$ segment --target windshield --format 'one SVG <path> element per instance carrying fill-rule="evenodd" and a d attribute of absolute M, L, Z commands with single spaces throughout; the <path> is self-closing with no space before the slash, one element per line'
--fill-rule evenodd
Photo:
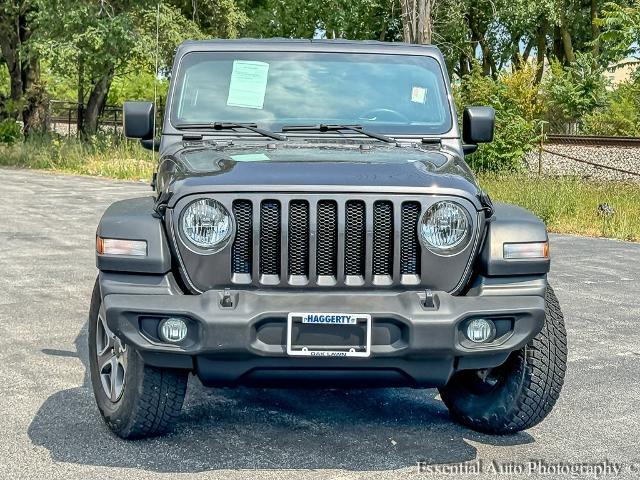
<path fill-rule="evenodd" d="M 194 52 L 183 56 L 177 75 L 171 117 L 172 124 L 200 124 L 214 122 L 254 123 L 263 128 L 278 132 L 284 125 L 304 125 L 324 123 L 361 125 L 370 130 L 390 134 L 443 134 L 451 128 L 451 114 L 442 71 L 436 59 L 424 56 L 370 54 L 270 52 Z"/>

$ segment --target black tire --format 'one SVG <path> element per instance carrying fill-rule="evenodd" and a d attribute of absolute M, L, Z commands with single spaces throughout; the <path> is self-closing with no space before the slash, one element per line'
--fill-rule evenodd
<path fill-rule="evenodd" d="M 99 284 L 96 280 L 91 301 L 88 333 L 90 376 L 97 405 L 106 424 L 115 434 L 124 439 L 142 438 L 160 435 L 169 431 L 178 419 L 186 391 L 188 376 L 186 371 L 162 369 L 147 366 L 135 350 L 128 346 L 122 355 L 126 362 L 126 368 L 121 392 L 116 401 L 112 401 L 105 391 L 98 369 L 98 348 L 96 338 L 98 334 L 98 319 L 102 306 Z"/>
<path fill-rule="evenodd" d="M 545 323 L 541 332 L 522 349 L 511 354 L 507 361 L 502 366 L 486 371 L 462 371 L 455 374 L 447 385 L 440 389 L 440 395 L 454 420 L 476 431 L 492 434 L 509 434 L 527 429 L 539 423 L 550 413 L 559 397 L 563 383 L 566 369 L 567 349 L 566 333 L 563 315 L 558 301 L 552 288 L 548 287 L 546 292 Z"/>

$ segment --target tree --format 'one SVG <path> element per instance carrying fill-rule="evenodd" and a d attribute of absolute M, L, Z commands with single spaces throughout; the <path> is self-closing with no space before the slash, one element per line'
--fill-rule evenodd
<path fill-rule="evenodd" d="M 136 69 L 144 68 L 153 71 L 155 53 L 157 4 L 152 0 L 139 0 L 135 2 L 124 0 L 42 0 L 41 15 L 43 19 L 58 16 L 59 22 L 49 22 L 43 30 L 41 47 L 51 51 L 55 59 L 54 66 L 60 73 L 77 77 L 79 110 L 78 117 L 78 129 L 84 136 L 97 132 L 99 116 L 104 109 L 111 85 L 115 77 Z M 168 64 L 176 45 L 186 37 L 200 37 L 200 32 L 191 22 L 169 5 L 161 4 L 159 21 L 161 34 L 160 54 L 163 65 Z"/>
<path fill-rule="evenodd" d="M 319 8 L 319 2 L 310 2 L 303 0 L 241 0 L 241 7 L 245 12 L 252 12 L 247 22 L 241 29 L 241 35 L 258 38 L 272 37 L 293 38 L 313 38 L 318 30 L 321 16 Z"/>
<path fill-rule="evenodd" d="M 555 59 L 564 65 L 574 64 L 578 53 L 592 53 L 602 67 L 606 67 L 616 57 L 608 47 L 601 47 L 600 18 L 605 0 L 539 0 L 535 2 L 528 0 L 439 0 L 435 3 L 433 27 L 433 43 L 441 47 L 452 71 L 461 76 L 467 75 L 475 58 L 480 60 L 483 74 L 496 78 L 504 68 L 520 69 L 535 55 L 537 64 L 536 77 L 538 84 L 542 79 L 545 66 Z M 618 4 L 627 2 L 618 2 L 615 8 L 622 9 Z"/>
<path fill-rule="evenodd" d="M 319 2 L 318 30 L 325 32 L 325 36 L 329 38 L 368 39 L 385 41 L 396 41 L 402 39 L 402 27 L 401 10 L 397 0 L 355 0 L 349 1 L 342 0 L 331 2 Z"/>
<path fill-rule="evenodd" d="M 25 136 L 42 128 L 45 113 L 42 88 L 39 82 L 40 78 L 40 66 L 38 54 L 32 47 L 31 42 L 34 33 L 37 29 L 37 23 L 36 19 L 37 7 L 33 1 L 6 0 L 0 3 L 0 51 L 8 70 L 10 82 L 10 105 L 7 113 L 15 118 L 21 117 Z"/>
<path fill-rule="evenodd" d="M 562 68 L 579 64 L 581 55 L 588 53 L 601 69 L 629 55 L 640 56 L 640 0 L 618 0 L 608 4 L 606 0 L 511 0 L 325 0 L 317 2 L 306 0 L 0 0 L 0 67 L 8 80 L 0 105 L 0 117 L 6 117 L 9 109 L 13 119 L 23 120 L 27 134 L 41 124 L 44 116 L 45 82 L 41 74 L 41 68 L 47 80 L 55 76 L 57 85 L 65 84 L 64 96 L 74 95 L 82 107 L 79 117 L 81 131 L 90 134 L 96 131 L 98 119 L 115 78 L 132 78 L 138 71 L 146 72 L 144 86 L 154 85 L 157 2 L 160 2 L 160 33 L 159 46 L 160 68 L 164 73 L 168 70 L 177 44 L 187 38 L 252 36 L 263 37 L 371 39 L 435 44 L 443 51 L 450 73 L 461 78 L 468 76 L 477 61 L 480 69 L 473 74 L 498 79 L 505 70 L 520 71 L 535 60 L 536 83 L 540 84 L 546 66 L 557 62 Z M 121 99 L 127 90 L 120 80 L 115 98 Z M 143 95 L 145 87 L 137 86 L 136 96 Z"/>
<path fill-rule="evenodd" d="M 607 91 L 606 92 L 607 83 L 603 75 L 603 69 L 593 57 L 590 52 L 584 53 L 578 52 L 574 63 L 568 66 L 563 66 L 557 59 L 552 62 L 550 71 L 546 76 L 542 85 L 543 95 L 547 110 L 547 119 L 552 123 L 552 127 L 562 125 L 579 122 L 585 116 L 606 103 Z"/>
<path fill-rule="evenodd" d="M 405 42 L 420 44 L 428 44 L 432 43 L 433 35 L 433 17 L 436 0 L 399 0 L 402 8 L 403 32 Z"/>
<path fill-rule="evenodd" d="M 246 25 L 248 21 L 248 17 L 235 0 L 169 0 L 168 4 L 179 10 L 186 19 L 191 20 L 205 36 L 220 38 L 237 38 L 240 29 Z"/>
<path fill-rule="evenodd" d="M 604 42 L 608 51 L 612 52 L 617 59 L 621 59 L 627 57 L 633 57 L 640 62 L 640 0 L 634 0 L 631 5 L 621 5 L 611 2 L 605 4 L 601 17 L 596 21 L 598 26 L 603 30 L 599 38 L 601 42 Z"/>
<path fill-rule="evenodd" d="M 97 131 L 98 117 L 104 108 L 109 89 L 117 70 L 127 65 L 132 55 L 138 48 L 139 41 L 135 32 L 135 24 L 128 1 L 83 0 L 79 1 L 65 0 L 43 0 L 40 13 L 44 27 L 41 37 L 41 48 L 51 51 L 55 60 L 51 63 L 58 72 L 77 79 L 78 106 L 78 131 L 84 134 L 92 134 Z M 58 22 L 50 21 L 57 16 Z"/>
<path fill-rule="evenodd" d="M 251 12 L 250 19 L 240 31 L 243 36 L 260 37 L 310 38 L 316 37 L 358 39 L 372 39 L 394 41 L 402 39 L 402 24 L 400 7 L 397 0 L 331 0 L 320 2 L 310 2 L 306 0 L 245 0 L 240 4 L 244 10 Z"/>
<path fill-rule="evenodd" d="M 505 0 L 438 0 L 433 11 L 433 43 L 440 47 L 445 55 L 451 72 L 461 77 L 469 74 L 476 59 L 480 59 L 482 75 L 496 77 L 502 68 L 514 55 L 514 43 L 518 47 L 523 34 L 517 29 L 509 29 L 509 19 L 505 14 Z"/>
<path fill-rule="evenodd" d="M 558 0 L 556 6 L 557 7 L 558 19 L 557 26 L 562 44 L 564 56 L 566 63 L 570 64 L 575 63 L 576 59 L 569 27 L 568 10 L 568 0 Z"/>

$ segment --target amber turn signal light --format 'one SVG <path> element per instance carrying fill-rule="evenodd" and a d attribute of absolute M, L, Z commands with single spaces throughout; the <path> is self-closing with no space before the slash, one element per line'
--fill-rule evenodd
<path fill-rule="evenodd" d="M 97 236 L 96 239 L 96 250 L 99 255 L 114 255 L 137 256 L 147 256 L 147 242 L 143 240 L 129 240 L 104 238 Z"/>
<path fill-rule="evenodd" d="M 508 260 L 515 259 L 544 259 L 549 258 L 549 243 L 548 242 L 507 243 L 504 244 L 503 257 Z"/>

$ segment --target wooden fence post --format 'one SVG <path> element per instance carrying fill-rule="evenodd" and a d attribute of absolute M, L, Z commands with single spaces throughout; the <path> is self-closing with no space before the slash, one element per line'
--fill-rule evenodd
<path fill-rule="evenodd" d="M 544 120 L 541 124 L 540 141 L 539 145 L 538 166 L 538 176 L 542 176 L 543 164 L 543 157 L 544 135 L 544 130 L 545 124 Z"/>

